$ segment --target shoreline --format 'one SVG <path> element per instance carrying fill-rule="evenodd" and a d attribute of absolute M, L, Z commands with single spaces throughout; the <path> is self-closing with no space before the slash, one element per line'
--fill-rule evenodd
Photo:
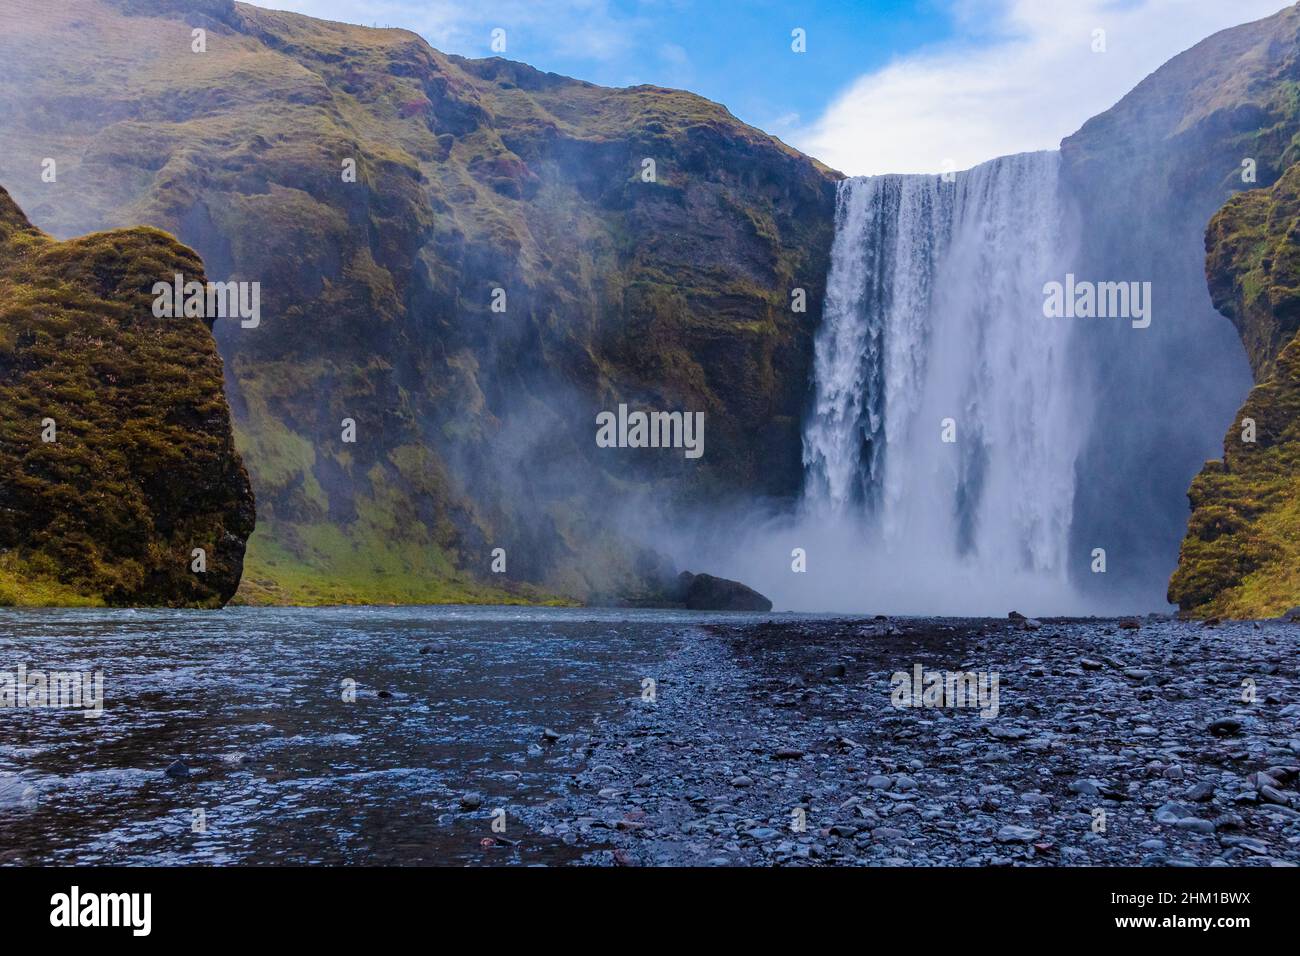
<path fill-rule="evenodd" d="M 689 629 L 658 671 L 655 702 L 637 700 L 585 740 L 586 761 L 570 797 L 547 806 L 541 832 L 604 848 L 587 853 L 589 865 L 863 865 L 926 866 L 1300 865 L 1300 687 L 1295 650 L 1300 625 L 1277 622 L 1206 625 L 1176 620 L 1037 621 L 875 618 L 702 625 Z M 996 674 L 1001 689 L 997 714 L 986 718 L 970 707 L 895 707 L 890 677 L 922 668 Z"/>

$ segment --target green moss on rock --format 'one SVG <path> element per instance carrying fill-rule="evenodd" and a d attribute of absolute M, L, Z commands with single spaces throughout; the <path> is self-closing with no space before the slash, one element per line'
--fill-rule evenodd
<path fill-rule="evenodd" d="M 145 228 L 99 233 L 59 243 L 30 225 L 4 189 L 0 189 L 0 409 L 0 604 L 140 604 L 178 606 L 219 606 L 231 598 L 239 582 L 246 540 L 253 528 L 254 510 L 248 479 L 236 452 L 222 384 L 222 364 L 209 328 L 198 318 L 158 319 L 152 315 L 153 285 L 178 273 L 203 282 L 203 266 L 196 254 L 157 229 Z M 191 571 L 191 553 L 197 547 L 206 551 L 206 573 Z"/>
<path fill-rule="evenodd" d="M 1231 198 L 1210 222 L 1206 236 L 1207 260 L 1206 269 L 1211 295 L 1216 308 L 1233 321 L 1245 346 L 1256 381 L 1266 381 L 1273 372 L 1276 359 L 1300 329 L 1300 166 L 1293 166 L 1271 188 L 1247 191 Z"/>
<path fill-rule="evenodd" d="M 1238 328 L 1258 381 L 1225 438 L 1223 459 L 1208 462 L 1189 490 L 1192 513 L 1177 568 L 1170 581 L 1169 598 L 1191 615 L 1248 618 L 1275 617 L 1300 604 L 1300 339 L 1297 335 L 1297 289 L 1300 285 L 1300 166 L 1292 166 L 1272 187 L 1234 196 L 1212 220 L 1207 232 L 1207 274 L 1214 303 Z"/>

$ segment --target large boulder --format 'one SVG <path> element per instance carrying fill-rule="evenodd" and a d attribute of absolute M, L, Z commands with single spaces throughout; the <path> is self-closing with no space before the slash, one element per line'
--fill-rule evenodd
<path fill-rule="evenodd" d="M 703 611 L 733 611 L 768 612 L 772 610 L 772 602 L 760 593 L 739 582 L 706 574 L 694 574 L 684 571 L 679 578 L 682 600 L 688 609 Z"/>

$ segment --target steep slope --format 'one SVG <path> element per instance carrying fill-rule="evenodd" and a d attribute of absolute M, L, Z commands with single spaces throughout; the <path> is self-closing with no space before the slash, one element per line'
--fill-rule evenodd
<path fill-rule="evenodd" d="M 142 604 L 176 606 L 219 606 L 231 598 L 239 582 L 247 539 L 254 527 L 254 507 L 248 479 L 236 450 L 222 384 L 222 364 L 207 324 L 200 318 L 157 319 L 152 312 L 154 284 L 180 273 L 202 283 L 204 266 L 194 253 L 160 231 L 144 228 L 96 234 L 60 243 L 31 226 L 5 190 L 0 188 L 0 409 L 0 604 Z M 203 549 L 206 569 L 195 569 L 193 549 Z"/>
<path fill-rule="evenodd" d="M 1300 11 L 1290 6 L 1274 16 L 1218 33 L 1166 63 L 1110 110 L 1093 119 L 1062 143 L 1063 178 L 1078 201 L 1082 244 L 1071 269 L 1081 281 L 1151 281 L 1153 314 L 1150 328 L 1134 329 L 1126 322 L 1078 322 L 1075 332 L 1076 367 L 1087 395 L 1096 397 L 1087 447 L 1080 463 L 1073 545 L 1079 584 L 1095 595 L 1152 607 L 1159 603 L 1186 527 L 1185 490 L 1206 459 L 1216 455 L 1219 439 L 1250 387 L 1250 372 L 1233 329 L 1214 309 L 1204 282 L 1204 234 L 1209 220 L 1232 194 L 1272 184 L 1298 156 L 1296 134 L 1300 125 Z M 1091 552 L 1105 547 L 1109 566 L 1106 574 L 1089 573 Z"/>
<path fill-rule="evenodd" d="M 1292 166 L 1272 188 L 1244 193 L 1230 200 L 1211 222 L 1206 237 L 1208 280 L 1214 303 L 1237 327 L 1259 384 L 1251 392 L 1224 440 L 1222 460 L 1208 461 L 1188 491 L 1193 511 L 1177 568 L 1170 582 L 1169 599 L 1193 614 L 1253 618 L 1277 616 L 1300 604 L 1300 336 L 1300 166 Z"/>
<path fill-rule="evenodd" d="M 213 278 L 261 282 L 263 319 L 257 328 L 217 325 L 238 437 L 259 501 L 243 597 L 249 600 L 496 600 L 557 594 L 594 599 L 649 589 L 670 570 L 621 531 L 641 522 L 652 540 L 693 505 L 741 496 L 792 496 L 801 481 L 799 426 L 830 241 L 836 175 L 695 95 L 657 88 L 604 89 L 499 59 L 475 61 L 440 54 L 411 32 L 351 27 L 219 0 L 0 1 L 0 138 L 0 171 L 38 222 L 58 235 L 140 221 L 172 231 L 202 254 Z M 596 448 L 594 416 L 619 404 L 707 413 L 706 455 L 695 461 L 661 451 Z M 58 183 L 40 182 L 41 159 L 58 161 Z M 495 548 L 507 551 L 506 573 L 489 570 Z M 206 52 L 192 52 L 193 29 L 206 30 Z M 793 290 L 805 289 L 807 311 L 792 311 Z M 344 419 L 355 421 L 355 442 L 344 441 Z"/>

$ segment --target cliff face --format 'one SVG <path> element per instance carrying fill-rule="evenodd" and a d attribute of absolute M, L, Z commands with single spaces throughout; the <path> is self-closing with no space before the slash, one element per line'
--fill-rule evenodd
<path fill-rule="evenodd" d="M 1242 341 L 1256 381 L 1263 383 L 1274 376 L 1279 356 L 1300 329 L 1300 230 L 1296 227 L 1300 211 L 1300 167 L 1292 166 L 1273 187 L 1241 193 L 1226 203 L 1210 222 L 1205 237 L 1208 289 L 1216 308 L 1231 320 Z"/>
<path fill-rule="evenodd" d="M 1079 583 L 1090 591 L 1121 594 L 1137 580 L 1155 587 L 1134 596 L 1144 604 L 1158 602 L 1187 526 L 1184 491 L 1205 460 L 1216 455 L 1224 424 L 1230 422 L 1252 384 L 1235 330 L 1216 310 L 1205 285 L 1205 228 L 1213 215 L 1232 195 L 1271 185 L 1299 156 L 1295 138 L 1300 126 L 1300 11 L 1292 6 L 1271 17 L 1215 34 L 1163 65 L 1110 110 L 1093 119 L 1062 143 L 1063 179 L 1078 201 L 1083 241 L 1073 268 L 1081 280 L 1152 282 L 1152 327 L 1144 330 L 1098 323 L 1076 328 L 1077 368 L 1096 400 L 1089 444 L 1080 463 L 1074 550 L 1083 569 L 1092 547 L 1106 547 L 1110 567 L 1107 574 L 1081 573 Z M 1247 340 L 1248 351 L 1277 349 Z"/>
<path fill-rule="evenodd" d="M 1300 166 L 1292 166 L 1274 186 L 1233 197 L 1215 216 L 1206 232 L 1207 276 L 1214 303 L 1237 327 L 1258 381 L 1224 439 L 1222 460 L 1208 461 L 1188 492 L 1193 511 L 1177 568 L 1170 582 L 1169 599 L 1193 614 L 1252 618 L 1277 616 L 1300 604 L 1300 337 Z"/>
<path fill-rule="evenodd" d="M 800 422 L 830 243 L 836 175 L 691 93 L 655 88 L 604 89 L 503 60 L 467 60 L 438 53 L 411 32 L 346 26 L 219 0 L 70 0 L 56 5 L 10 0 L 0 6 L 0 133 L 7 145 L 0 167 L 37 222 L 59 234 L 142 221 L 173 232 L 201 253 L 213 278 L 261 282 L 261 326 L 216 325 L 239 440 L 259 502 L 243 596 L 250 600 L 508 600 L 558 594 L 588 598 L 634 590 L 664 570 L 615 531 L 646 502 L 682 506 L 743 496 L 791 496 L 801 483 Z M 619 404 L 707 413 L 704 458 L 690 462 L 677 453 L 596 448 L 594 416 Z M 59 159 L 58 184 L 39 183 L 41 158 Z M 490 573 L 491 551 L 507 550 L 507 573 Z M 190 49 L 195 28 L 206 29 L 206 53 Z M 807 311 L 792 310 L 795 289 L 802 289 Z M 344 440 L 344 419 L 355 422 L 355 441 Z"/>
<path fill-rule="evenodd" d="M 179 274 L 203 282 L 203 265 L 194 253 L 163 233 L 148 228 L 114 231 L 58 243 L 32 226 L 4 190 L 0 188 L 0 409 L 0 604 L 134 604 L 217 607 L 232 598 L 240 579 L 246 542 L 254 526 L 253 497 L 234 442 L 222 381 L 222 364 L 208 325 L 200 318 L 155 319 L 153 285 Z M 194 548 L 204 551 L 205 571 L 195 571 Z"/>

